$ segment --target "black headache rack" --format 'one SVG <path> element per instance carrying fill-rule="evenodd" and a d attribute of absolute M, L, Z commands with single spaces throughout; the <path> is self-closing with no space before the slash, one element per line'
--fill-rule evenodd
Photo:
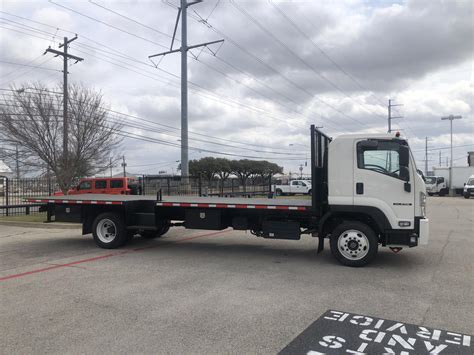
<path fill-rule="evenodd" d="M 332 139 L 317 129 L 314 124 L 310 126 L 311 137 L 311 164 L 312 186 L 312 209 L 316 216 L 321 216 L 326 212 L 328 204 L 328 146 Z"/>

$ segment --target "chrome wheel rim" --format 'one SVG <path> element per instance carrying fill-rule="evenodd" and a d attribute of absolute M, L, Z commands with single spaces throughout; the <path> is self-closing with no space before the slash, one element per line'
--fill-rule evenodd
<path fill-rule="evenodd" d="M 112 220 L 108 219 L 102 219 L 98 224 L 96 230 L 98 239 L 102 242 L 105 243 L 109 243 L 113 241 L 116 237 L 117 233 L 117 229 L 115 224 Z"/>
<path fill-rule="evenodd" d="M 363 258 L 368 254 L 369 248 L 369 241 L 366 235 L 362 232 L 358 230 L 347 230 L 340 234 L 338 238 L 338 249 L 341 254 L 347 259 L 352 260 L 359 260 Z"/>

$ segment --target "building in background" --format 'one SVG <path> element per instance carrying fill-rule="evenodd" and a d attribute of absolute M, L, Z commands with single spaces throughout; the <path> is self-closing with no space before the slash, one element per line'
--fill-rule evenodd
<path fill-rule="evenodd" d="M 0 161 L 0 177 L 14 178 L 13 177 L 14 175 L 12 170 L 1 160 Z"/>

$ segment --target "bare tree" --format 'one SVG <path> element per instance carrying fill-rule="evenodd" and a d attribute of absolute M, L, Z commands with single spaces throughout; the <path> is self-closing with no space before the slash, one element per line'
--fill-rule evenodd
<path fill-rule="evenodd" d="M 3 95 L 0 105 L 0 138 L 3 144 L 7 146 L 10 151 L 18 146 L 23 163 L 44 170 L 49 169 L 56 177 L 60 188 L 65 194 L 76 178 L 95 174 L 108 168 L 109 158 L 121 141 L 119 131 L 122 125 L 116 121 L 111 121 L 104 106 L 102 95 L 80 85 L 69 85 L 68 114 L 69 129 L 68 140 L 68 151 L 66 156 L 62 148 L 63 124 L 61 86 L 51 90 L 40 84 L 29 84 L 19 88 L 14 88 Z"/>

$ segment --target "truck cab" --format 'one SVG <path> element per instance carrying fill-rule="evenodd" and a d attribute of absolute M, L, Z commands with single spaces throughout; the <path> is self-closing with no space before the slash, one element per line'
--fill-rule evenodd
<path fill-rule="evenodd" d="M 357 242 L 351 245 L 367 245 L 365 232 L 357 226 L 362 222 L 375 232 L 381 245 L 393 248 L 411 247 L 421 244 L 427 244 L 428 232 L 428 220 L 426 216 L 426 188 L 423 179 L 417 172 L 415 161 L 410 151 L 406 140 L 389 134 L 367 135 L 354 134 L 338 136 L 328 145 L 328 210 L 336 224 L 347 219 L 346 226 L 341 228 L 327 227 L 340 235 L 331 237 L 336 244 L 333 248 L 337 254 L 346 254 L 345 259 L 358 256 L 358 250 L 351 250 L 350 243 L 344 246 L 339 239 L 346 237 Z"/>
<path fill-rule="evenodd" d="M 440 176 L 430 176 L 425 178 L 426 180 L 426 187 L 428 195 L 432 196 L 436 194 L 440 195 L 438 196 L 443 196 L 448 193 L 448 188 L 447 181 L 444 177 Z"/>
<path fill-rule="evenodd" d="M 472 175 L 472 177 L 471 175 L 465 184 L 464 183 L 463 194 L 464 198 L 468 199 L 472 196 L 474 196 L 474 175 Z"/>

